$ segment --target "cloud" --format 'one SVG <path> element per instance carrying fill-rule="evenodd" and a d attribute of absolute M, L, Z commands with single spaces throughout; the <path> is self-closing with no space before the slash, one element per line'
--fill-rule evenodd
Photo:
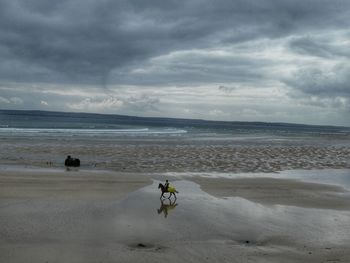
<path fill-rule="evenodd" d="M 291 49 L 298 53 L 310 55 L 324 57 L 329 57 L 333 56 L 333 53 L 329 50 L 329 46 L 328 46 L 323 43 L 318 42 L 314 41 L 309 37 L 303 37 L 294 40 L 290 42 L 290 45 Z"/>
<path fill-rule="evenodd" d="M 2 0 L 0 6 L 0 107 L 15 109 L 36 109 L 90 111 L 148 116 L 163 116 L 238 120 L 287 121 L 309 123 L 331 123 L 350 124 L 346 111 L 349 107 L 349 70 L 350 2 L 346 0 L 329 1 L 325 0 L 262 0 L 258 1 L 236 0 L 217 0 L 159 1 L 66 0 L 51 2 L 44 0 Z M 323 113 L 318 117 L 321 108 Z"/>
<path fill-rule="evenodd" d="M 109 98 L 98 99 L 94 98 L 86 98 L 78 102 L 72 103 L 68 103 L 67 105 L 69 109 L 74 110 L 90 112 L 102 112 L 106 110 L 106 109 L 110 110 L 114 110 L 119 108 L 123 105 L 123 101 L 122 101 L 117 98 L 113 97 L 109 97 Z"/>
<path fill-rule="evenodd" d="M 138 112 L 143 111 L 159 111 L 157 106 L 160 102 L 160 100 L 159 99 L 155 97 L 151 97 L 147 95 L 143 94 L 140 96 L 134 97 L 130 97 L 125 101 L 126 107 L 128 107 L 130 110 Z"/>
<path fill-rule="evenodd" d="M 350 113 L 350 65 L 341 63 L 329 68 L 316 68 L 312 67 L 298 70 L 291 78 L 285 80 L 286 84 L 292 87 L 289 94 L 293 98 L 298 100 L 302 103 L 316 106 L 323 109 L 330 108 L 346 111 L 343 113 L 339 112 L 339 115 Z"/>
<path fill-rule="evenodd" d="M 350 97 L 350 65 L 341 63 L 334 66 L 327 68 L 315 68 L 313 67 L 300 69 L 293 74 L 291 78 L 285 80 L 285 83 L 294 88 L 298 91 L 311 96 L 315 96 L 323 98 L 334 98 L 343 97 L 349 99 Z"/>
<path fill-rule="evenodd" d="M 350 25 L 344 18 L 349 12 L 349 1 L 337 1 L 337 5 L 325 0 L 305 1 L 247 1 L 240 0 L 232 1 L 201 1 L 193 0 L 184 2 L 174 1 L 147 1 L 147 4 L 133 1 L 116 1 L 106 0 L 101 2 L 81 0 L 67 0 L 48 5 L 47 1 L 8 0 L 1 2 L 0 15 L 0 51 L 2 55 L 0 77 L 9 81 L 36 81 L 60 83 L 92 83 L 103 84 L 112 80 L 117 84 L 121 72 L 127 72 L 141 63 L 147 63 L 150 59 L 183 50 L 217 47 L 263 38 L 279 38 L 291 34 L 300 34 L 306 30 L 331 28 Z M 189 83 L 193 67 L 182 71 Z M 173 79 L 180 79 L 182 75 L 178 74 Z M 112 72 L 117 73 L 115 77 L 111 76 Z M 223 68 L 223 76 L 227 76 Z M 17 71 L 11 71 L 14 66 Z M 205 72 L 198 77 L 205 76 Z"/>
<path fill-rule="evenodd" d="M 123 84 L 142 85 L 152 85 L 156 86 L 173 85 L 195 85 L 211 83 L 230 82 L 249 82 L 262 79 L 261 72 L 255 68 L 262 67 L 268 63 L 262 59 L 254 59 L 244 54 L 240 55 L 234 54 L 234 50 L 204 50 L 185 50 L 172 52 L 166 55 L 155 57 L 133 69 L 123 74 L 118 73 L 110 78 L 112 82 L 118 82 Z"/>
<path fill-rule="evenodd" d="M 209 113 L 210 117 L 213 118 L 219 118 L 226 117 L 230 114 L 223 112 L 222 110 L 216 109 L 212 109 L 214 110 L 210 110 Z"/>
<path fill-rule="evenodd" d="M 23 102 L 24 101 L 20 98 L 16 97 L 13 97 L 9 99 L 10 101 L 10 103 L 17 104 L 22 104 Z"/>
<path fill-rule="evenodd" d="M 130 114 L 137 112 L 142 112 L 150 114 L 150 113 L 158 111 L 157 104 L 159 104 L 159 99 L 143 94 L 139 96 L 118 97 L 112 96 L 101 96 L 97 98 L 84 98 L 81 100 L 68 103 L 66 105 L 69 110 L 77 111 L 94 112 L 106 113 L 110 112 L 122 114 L 122 113 L 127 112 Z"/>
<path fill-rule="evenodd" d="M 0 98 L 0 105 L 3 104 L 7 104 L 11 102 L 6 98 L 2 97 L 0 97 Z"/>
<path fill-rule="evenodd" d="M 218 88 L 219 90 L 227 94 L 229 94 L 233 92 L 233 91 L 237 89 L 236 87 L 229 87 L 222 85 L 221 84 Z"/>
<path fill-rule="evenodd" d="M 4 104 L 8 104 L 17 105 L 23 104 L 23 100 L 21 98 L 17 97 L 12 97 L 8 98 L 2 97 L 0 95 L 0 105 Z"/>
<path fill-rule="evenodd" d="M 341 38 L 347 33 L 341 32 L 337 34 L 327 32 L 327 35 L 317 36 L 312 37 L 310 36 L 304 36 L 293 39 L 289 43 L 292 51 L 299 53 L 303 55 L 316 56 L 324 58 L 335 58 L 339 57 L 350 58 L 349 41 Z"/>

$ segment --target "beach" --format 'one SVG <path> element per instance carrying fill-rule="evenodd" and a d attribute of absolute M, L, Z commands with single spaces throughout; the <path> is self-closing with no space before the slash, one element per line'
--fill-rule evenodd
<path fill-rule="evenodd" d="M 282 174 L 247 175 L 243 174 L 235 175 L 204 173 L 181 174 L 173 173 L 125 173 L 109 171 L 102 171 L 51 169 L 34 169 L 2 168 L 0 172 L 0 212 L 0 262 L 160 262 L 164 261 L 177 262 L 349 262 L 350 258 L 350 205 L 349 190 L 346 185 L 312 182 L 312 176 L 307 177 L 307 170 L 294 173 L 305 180 Z M 160 192 L 157 184 L 168 178 L 179 192 L 177 201 L 165 199 L 163 203 L 159 200 Z M 334 178 L 348 178 L 349 170 L 344 170 L 340 173 L 335 172 Z M 320 171 L 320 178 L 330 176 L 328 171 Z"/>
<path fill-rule="evenodd" d="M 93 114 L 4 111 L 0 117 L 0 262 L 14 263 L 27 262 L 71 262 L 75 263 L 116 262 L 328 262 L 350 262 L 350 129 L 345 127 L 328 127 L 286 124 L 254 123 L 226 123 L 199 121 L 125 117 Z M 178 190 L 177 199 L 160 199 L 161 193 L 158 185 L 166 180 Z M 81 167 L 65 168 L 64 161 L 67 155 L 80 159 Z"/>
<path fill-rule="evenodd" d="M 39 129 L 32 131 L 25 129 L 5 130 L 0 133 L 0 141 L 2 149 L 0 153 L 0 166 L 14 166 L 52 168 L 61 168 L 68 153 L 81 158 L 83 169 L 100 170 L 111 170 L 119 172 L 142 173 L 185 172 L 225 172 L 229 173 L 272 172 L 300 169 L 350 169 L 350 134 L 319 135 L 315 137 L 311 134 L 281 135 L 273 133 L 267 134 L 237 134 L 234 130 L 230 134 L 213 132 L 209 134 L 200 130 L 180 134 L 176 129 L 171 132 L 164 130 L 157 131 L 147 130 L 143 132 L 128 130 L 126 134 L 115 132 L 107 135 L 102 131 L 89 133 L 73 129 L 63 132 L 58 129 L 50 131 Z"/>
<path fill-rule="evenodd" d="M 72 0 L 52 1 L 0 0 L 0 263 L 300 263 L 350 263 L 350 0 L 328 1 L 313 0 L 153 1 Z"/>

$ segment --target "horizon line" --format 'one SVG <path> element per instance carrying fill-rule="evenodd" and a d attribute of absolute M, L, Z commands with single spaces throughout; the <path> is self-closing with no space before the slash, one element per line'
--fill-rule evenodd
<path fill-rule="evenodd" d="M 312 124 L 300 123 L 278 122 L 253 121 L 237 121 L 232 120 L 228 121 L 222 120 L 214 120 L 191 118 L 166 117 L 159 117 L 161 116 L 154 117 L 150 117 L 131 115 L 108 113 L 84 112 L 59 111 L 50 110 L 20 109 L 0 109 L 0 111 L 6 111 L 29 112 L 36 112 L 59 113 L 79 114 L 94 115 L 101 115 L 126 117 L 144 119 L 163 119 L 172 120 L 195 121 L 203 122 L 224 123 L 231 123 L 254 124 L 261 124 L 284 125 L 306 126 L 323 127 L 327 127 L 346 128 L 350 128 L 349 126 L 334 125 Z"/>

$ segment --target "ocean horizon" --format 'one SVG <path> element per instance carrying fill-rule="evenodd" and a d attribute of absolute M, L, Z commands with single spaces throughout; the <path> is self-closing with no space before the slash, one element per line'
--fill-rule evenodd
<path fill-rule="evenodd" d="M 106 129 L 119 127 L 113 125 L 138 125 L 143 126 L 147 125 L 154 126 L 181 126 L 221 128 L 248 128 L 293 129 L 329 129 L 333 130 L 344 129 L 350 131 L 350 127 L 344 126 L 295 123 L 281 122 L 246 121 L 223 121 L 200 119 L 174 118 L 166 117 L 144 117 L 128 115 L 110 114 L 79 112 L 52 111 L 34 110 L 16 110 L 0 109 L 0 128 L 41 128 L 68 128 L 73 127 L 78 128 L 77 123 L 83 125 L 79 128 L 92 129 L 98 126 L 89 126 L 85 125 L 90 123 L 101 124 L 97 127 Z"/>
<path fill-rule="evenodd" d="M 248 122 L 227 122 L 199 120 L 143 117 L 82 113 L 4 110 L 0 110 L 0 141 L 2 150 L 0 154 L 0 165 L 34 167 L 62 167 L 64 158 L 69 154 L 82 160 L 82 168 L 132 172 L 273 172 L 294 169 L 324 169 L 332 168 L 343 169 L 350 168 L 349 156 L 350 148 L 350 128 L 344 127 L 278 123 Z"/>

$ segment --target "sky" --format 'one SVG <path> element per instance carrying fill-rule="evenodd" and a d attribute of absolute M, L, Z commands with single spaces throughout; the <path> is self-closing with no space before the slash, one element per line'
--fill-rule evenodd
<path fill-rule="evenodd" d="M 0 0 L 0 109 L 50 110 L 55 111 L 88 112 L 156 117 L 171 117 L 234 121 L 290 122 L 295 123 L 350 126 L 350 0 L 173 0 L 127 0 L 123 1 L 109 0 Z"/>

